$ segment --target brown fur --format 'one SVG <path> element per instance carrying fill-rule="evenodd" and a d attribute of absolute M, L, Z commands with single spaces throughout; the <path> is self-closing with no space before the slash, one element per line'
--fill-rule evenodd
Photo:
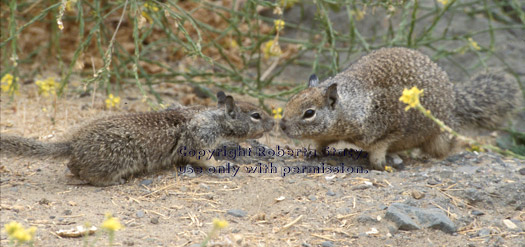
<path fill-rule="evenodd" d="M 319 152 L 325 146 L 338 141 L 345 141 L 357 145 L 370 153 L 370 160 L 374 168 L 384 170 L 386 153 L 400 151 L 412 148 L 420 148 L 429 155 L 438 158 L 446 157 L 452 147 L 452 141 L 446 133 L 441 132 L 437 124 L 416 110 L 404 111 L 406 105 L 398 100 L 405 88 L 409 89 L 415 86 L 424 90 L 420 103 L 435 116 L 452 128 L 461 127 L 473 123 L 488 127 L 500 122 L 508 112 L 517 107 L 520 97 L 519 88 L 515 80 L 502 75 L 482 74 L 474 78 L 471 82 L 455 86 L 450 82 L 446 73 L 435 63 L 418 51 L 405 48 L 383 48 L 363 57 L 346 70 L 318 85 L 314 79 L 311 86 L 292 97 L 286 105 L 280 127 L 289 137 L 315 140 Z M 314 117 L 307 117 L 307 110 L 315 111 Z"/>
<path fill-rule="evenodd" d="M 82 179 L 96 186 L 105 186 L 121 183 L 123 179 L 133 175 L 169 167 L 178 164 L 194 163 L 201 166 L 209 166 L 208 162 L 215 162 L 185 157 L 178 152 L 180 148 L 185 147 L 189 150 L 206 150 L 215 148 L 219 142 L 227 140 L 235 141 L 261 137 L 263 133 L 271 130 L 274 123 L 272 118 L 259 108 L 251 104 L 243 102 L 234 102 L 232 97 L 218 94 L 219 104 L 216 108 L 189 107 L 185 108 L 181 107 L 171 110 L 106 117 L 92 122 L 71 133 L 69 138 L 62 142 L 52 143 L 45 143 L 23 137 L 2 135 L 0 141 L 1 152 L 13 156 L 65 158 L 69 158 L 68 166 L 72 173 Z M 261 119 L 254 119 L 253 113 L 258 113 Z"/>

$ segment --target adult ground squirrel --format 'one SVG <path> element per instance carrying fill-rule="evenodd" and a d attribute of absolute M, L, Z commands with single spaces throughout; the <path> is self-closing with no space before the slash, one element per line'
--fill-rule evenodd
<path fill-rule="evenodd" d="M 196 156 L 183 156 L 180 151 L 184 146 L 189 150 L 208 150 L 213 149 L 222 141 L 238 141 L 246 139 L 260 138 L 263 134 L 273 128 L 274 122 L 270 116 L 254 105 L 244 102 L 235 102 L 232 96 L 227 96 L 220 91 L 217 95 L 219 105 L 215 108 L 187 107 L 181 107 L 171 110 L 114 116 L 96 120 L 71 133 L 65 141 L 52 143 L 45 143 L 35 140 L 17 136 L 2 135 L 0 139 L 0 152 L 10 155 L 36 157 L 69 158 L 68 167 L 73 174 L 93 185 L 100 186 L 106 186 L 120 183 L 129 176 L 171 166 L 177 164 L 193 163 L 205 167 L 215 160 L 196 159 Z"/>
<path fill-rule="evenodd" d="M 369 152 L 370 162 L 375 169 L 383 170 L 386 162 L 385 158 L 386 152 L 395 152 L 413 148 L 419 148 L 433 157 L 442 158 L 450 152 L 453 143 L 448 134 L 441 131 L 437 124 L 416 110 L 405 111 L 405 104 L 399 101 L 404 88 L 416 87 L 425 90 L 420 103 L 435 116 L 453 128 L 461 128 L 473 124 L 485 127 L 493 127 L 502 121 L 506 115 L 521 104 L 521 91 L 515 79 L 503 73 L 491 72 L 478 75 L 469 82 L 455 85 L 450 82 L 446 73 L 428 57 L 417 51 L 405 48 L 383 48 L 361 58 L 346 70 L 320 84 L 316 76 L 311 75 L 308 88 L 293 96 L 286 105 L 280 127 L 291 138 L 312 139 L 317 143 L 317 152 L 322 152 L 323 147 L 335 142 L 344 141 L 351 143 Z"/>

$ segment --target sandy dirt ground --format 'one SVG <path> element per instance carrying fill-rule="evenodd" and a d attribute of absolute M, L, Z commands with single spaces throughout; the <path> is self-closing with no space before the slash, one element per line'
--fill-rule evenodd
<path fill-rule="evenodd" d="M 190 174 L 174 169 L 130 179 L 126 184 L 107 187 L 92 187 L 72 178 L 64 161 L 1 157 L 0 188 L 1 196 L 0 223 L 3 225 L 11 221 L 21 222 L 24 226 L 36 226 L 35 246 L 83 246 L 85 238 L 60 238 L 55 232 L 89 224 L 100 227 L 107 212 L 120 219 L 125 228 L 115 233 L 115 246 L 198 246 L 212 229 L 212 219 L 226 219 L 230 225 L 211 239 L 210 246 L 388 246 L 414 245 L 435 246 L 519 246 L 523 244 L 525 193 L 523 160 L 507 158 L 495 154 L 463 152 L 442 161 L 402 156 L 405 169 L 391 173 L 368 170 L 366 155 L 331 159 L 364 169 L 350 173 L 307 173 L 290 174 L 290 167 L 319 164 L 327 159 L 304 159 L 300 157 L 268 157 L 234 160 L 240 167 L 238 174 Z M 120 109 L 110 111 L 105 109 L 102 95 L 83 97 L 72 94 L 56 101 L 56 113 L 53 99 L 39 96 L 35 84 L 21 86 L 20 94 L 11 99 L 2 95 L 0 124 L 2 133 L 16 134 L 47 141 L 57 140 L 75 126 L 104 115 L 150 110 L 138 99 L 135 89 L 124 89 Z M 422 222 L 420 230 L 401 230 L 387 215 L 388 209 L 394 202 L 420 209 L 437 209 L 452 222 L 455 232 L 449 233 L 438 227 L 426 228 Z M 197 98 L 187 86 L 162 85 L 158 88 L 167 102 L 192 96 L 196 103 L 214 104 L 210 100 Z M 246 142 L 242 146 L 261 145 L 275 149 L 276 145 L 300 148 L 309 144 L 283 138 L 279 132 L 274 131 L 255 142 Z M 103 246 L 108 244 L 108 236 L 99 230 L 99 235 L 87 237 L 88 244 Z M 276 172 L 247 173 L 259 162 L 273 165 Z M 2 231 L 1 246 L 8 244 L 7 235 Z M 508 220 L 515 224 L 509 228 Z"/>

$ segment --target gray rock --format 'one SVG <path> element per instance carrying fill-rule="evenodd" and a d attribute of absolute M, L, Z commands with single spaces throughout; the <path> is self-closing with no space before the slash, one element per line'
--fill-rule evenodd
<path fill-rule="evenodd" d="M 153 217 L 155 218 L 151 218 L 150 221 L 152 224 L 158 224 L 159 222 L 159 218 L 157 217 Z"/>
<path fill-rule="evenodd" d="M 321 243 L 321 246 L 324 247 L 331 247 L 335 246 L 333 242 L 331 241 L 325 241 Z"/>
<path fill-rule="evenodd" d="M 479 216 L 483 215 L 486 213 L 477 210 L 473 210 L 471 213 L 472 215 Z"/>
<path fill-rule="evenodd" d="M 478 236 L 482 237 L 489 236 L 491 234 L 491 230 L 486 228 L 482 228 L 484 229 L 479 230 L 477 233 Z"/>
<path fill-rule="evenodd" d="M 525 168 L 521 168 L 520 170 L 519 168 L 519 174 L 521 175 L 525 175 Z"/>
<path fill-rule="evenodd" d="M 363 215 L 360 215 L 356 218 L 357 222 L 362 223 L 377 223 L 378 221 L 372 217 L 371 216 L 362 214 Z"/>
<path fill-rule="evenodd" d="M 336 193 L 330 190 L 330 191 L 327 192 L 326 195 L 331 196 L 335 196 L 336 194 Z"/>
<path fill-rule="evenodd" d="M 307 197 L 309 198 L 308 199 L 311 201 L 316 201 L 317 199 L 315 196 L 311 195 Z"/>
<path fill-rule="evenodd" d="M 437 229 L 450 234 L 456 232 L 456 227 L 454 223 L 441 211 L 443 210 L 437 209 L 419 209 L 415 211 L 416 216 L 417 216 L 419 221 L 423 227 Z"/>
<path fill-rule="evenodd" d="M 136 216 L 139 218 L 143 218 L 145 216 L 145 212 L 143 210 L 139 210 L 136 212 Z"/>
<path fill-rule="evenodd" d="M 394 222 L 400 230 L 414 230 L 424 228 L 429 228 L 438 229 L 444 232 L 448 233 L 452 233 L 456 232 L 456 227 L 454 223 L 439 209 L 423 209 L 411 206 L 406 204 L 400 203 L 392 203 L 388 208 L 386 213 L 385 218 L 390 220 Z"/>
<path fill-rule="evenodd" d="M 307 243 L 302 243 L 301 246 L 304 247 L 311 247 L 313 246 Z"/>
<path fill-rule="evenodd" d="M 432 185 L 436 185 L 441 183 L 442 182 L 438 179 L 434 178 L 431 178 L 427 180 L 427 184 Z"/>
<path fill-rule="evenodd" d="M 248 214 L 243 210 L 239 209 L 231 209 L 227 211 L 227 214 L 237 217 L 244 217 Z"/>
<path fill-rule="evenodd" d="M 390 220 L 394 222 L 400 230 L 416 230 L 421 229 L 412 219 L 407 213 L 407 211 L 410 211 L 411 206 L 399 203 L 392 203 L 388 208 L 386 213 L 385 218 Z"/>
<path fill-rule="evenodd" d="M 139 183 L 142 185 L 148 186 L 148 185 L 152 184 L 153 181 L 150 179 L 146 179 L 144 180 L 143 180 Z"/>

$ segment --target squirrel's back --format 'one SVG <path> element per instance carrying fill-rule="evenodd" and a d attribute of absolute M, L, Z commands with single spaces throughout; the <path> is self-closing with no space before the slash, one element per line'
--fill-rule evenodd
<path fill-rule="evenodd" d="M 416 87 L 424 91 L 420 99 L 421 105 L 450 127 L 455 128 L 474 124 L 486 127 L 496 126 L 510 112 L 518 107 L 521 98 L 519 88 L 515 80 L 502 74 L 485 73 L 473 78 L 470 82 L 455 85 L 450 82 L 446 73 L 427 56 L 418 51 L 405 48 L 382 48 L 361 58 L 344 71 L 319 84 L 316 76 L 311 76 L 309 87 L 291 98 L 285 108 L 280 127 L 290 137 L 313 139 L 317 144 L 318 151 L 327 145 L 339 141 L 348 141 L 370 152 L 370 160 L 375 168 L 384 169 L 386 152 L 395 152 L 413 148 L 420 148 L 426 153 L 434 157 L 441 158 L 449 153 L 453 144 L 447 133 L 443 133 L 438 125 L 418 111 L 405 111 L 406 105 L 398 100 L 404 89 Z"/>

